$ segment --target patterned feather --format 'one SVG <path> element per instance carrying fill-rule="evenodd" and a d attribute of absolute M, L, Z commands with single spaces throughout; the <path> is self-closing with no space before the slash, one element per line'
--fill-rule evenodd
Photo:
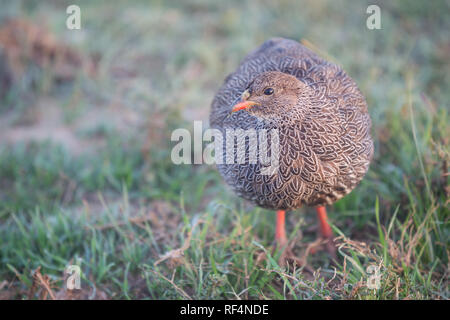
<path fill-rule="evenodd" d="M 267 41 L 243 60 L 235 72 L 228 76 L 212 102 L 210 121 L 211 127 L 219 129 L 225 137 L 227 129 L 276 129 L 279 133 L 279 147 L 280 153 L 278 170 L 270 175 L 261 174 L 264 164 L 248 162 L 248 155 L 252 147 L 247 138 L 244 163 L 217 164 L 219 172 L 238 195 L 262 207 L 280 210 L 290 210 L 305 205 L 309 206 L 330 204 L 338 200 L 354 189 L 367 172 L 373 153 L 373 142 L 370 135 L 371 123 L 365 99 L 355 83 L 340 67 L 323 59 L 296 41 L 279 38 L 275 38 Z M 233 107 L 247 89 L 260 102 L 260 106 L 231 113 Z M 275 88 L 276 93 L 269 97 L 260 92 L 269 86 Z"/>

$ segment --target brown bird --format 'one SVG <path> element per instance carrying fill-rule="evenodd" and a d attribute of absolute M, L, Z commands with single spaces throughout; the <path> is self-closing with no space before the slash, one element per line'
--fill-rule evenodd
<path fill-rule="evenodd" d="M 352 191 L 367 172 L 373 153 L 373 142 L 370 135 L 371 123 L 365 99 L 355 83 L 340 67 L 323 59 L 296 41 L 280 38 L 275 38 L 267 41 L 243 60 L 235 72 L 228 76 L 212 102 L 210 121 L 211 127 L 220 130 L 225 138 L 227 130 L 234 129 L 238 140 L 245 141 L 244 161 L 227 162 L 217 165 L 222 176 L 238 195 L 262 207 L 277 210 L 275 240 L 283 250 L 282 258 L 295 258 L 287 245 L 285 229 L 285 211 L 296 209 L 304 205 L 316 207 L 320 233 L 330 253 L 334 254 L 334 247 L 331 242 L 332 232 L 327 220 L 325 205 L 330 205 Z M 263 171 L 268 165 L 259 161 L 253 163 L 249 155 L 254 148 L 245 130 L 278 130 L 279 164 L 270 174 Z M 240 156 L 233 136 L 234 161 Z M 222 146 L 225 155 L 227 142 Z"/>

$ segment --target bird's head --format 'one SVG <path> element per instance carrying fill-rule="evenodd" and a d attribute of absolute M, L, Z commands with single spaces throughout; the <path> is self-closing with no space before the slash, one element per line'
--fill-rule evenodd
<path fill-rule="evenodd" d="M 291 115 L 300 111 L 298 107 L 305 98 L 309 95 L 309 87 L 292 75 L 276 71 L 269 71 L 258 75 L 249 85 L 242 95 L 240 102 L 233 106 L 232 113 L 244 110 L 257 117 L 269 119 L 274 119 Z"/>

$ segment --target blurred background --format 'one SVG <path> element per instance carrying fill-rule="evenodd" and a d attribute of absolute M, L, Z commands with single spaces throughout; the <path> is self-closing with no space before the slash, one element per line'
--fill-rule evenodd
<path fill-rule="evenodd" d="M 1 1 L 0 26 L 0 299 L 89 298 L 93 299 L 254 298 L 362 298 L 448 298 L 449 141 L 450 1 L 210 1 L 202 0 L 172 1 L 46 1 Z M 323 57 L 342 66 L 365 94 L 372 117 L 376 156 L 366 178 L 357 189 L 330 209 L 330 217 L 343 244 L 337 276 L 326 257 L 319 255 L 307 260 L 312 269 L 322 268 L 319 274 L 284 270 L 270 261 L 257 264 L 255 259 L 269 247 L 274 231 L 273 212 L 249 206 L 228 190 L 213 166 L 174 166 L 170 160 L 170 132 L 177 127 L 192 128 L 192 120 L 207 120 L 211 101 L 226 76 L 236 68 L 245 55 L 268 39 L 277 36 L 296 39 Z M 305 241 L 315 237 L 314 213 L 307 207 L 289 215 L 291 239 L 296 239 L 296 253 L 303 255 Z M 383 288 L 375 292 L 361 286 L 369 261 L 383 265 Z M 82 289 L 75 292 L 66 291 L 64 268 L 71 263 L 82 266 Z M 66 8 L 73 3 L 81 8 L 81 30 L 68 30 Z M 368 5 L 377 4 L 381 10 L 381 30 L 371 30 L 366 27 Z"/>

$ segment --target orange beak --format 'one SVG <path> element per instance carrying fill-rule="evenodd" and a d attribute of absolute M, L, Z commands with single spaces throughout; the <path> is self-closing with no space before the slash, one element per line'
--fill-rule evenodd
<path fill-rule="evenodd" d="M 251 101 L 244 101 L 235 105 L 232 109 L 232 113 L 240 110 L 247 109 L 253 106 L 258 105 L 259 105 L 259 103 Z"/>

